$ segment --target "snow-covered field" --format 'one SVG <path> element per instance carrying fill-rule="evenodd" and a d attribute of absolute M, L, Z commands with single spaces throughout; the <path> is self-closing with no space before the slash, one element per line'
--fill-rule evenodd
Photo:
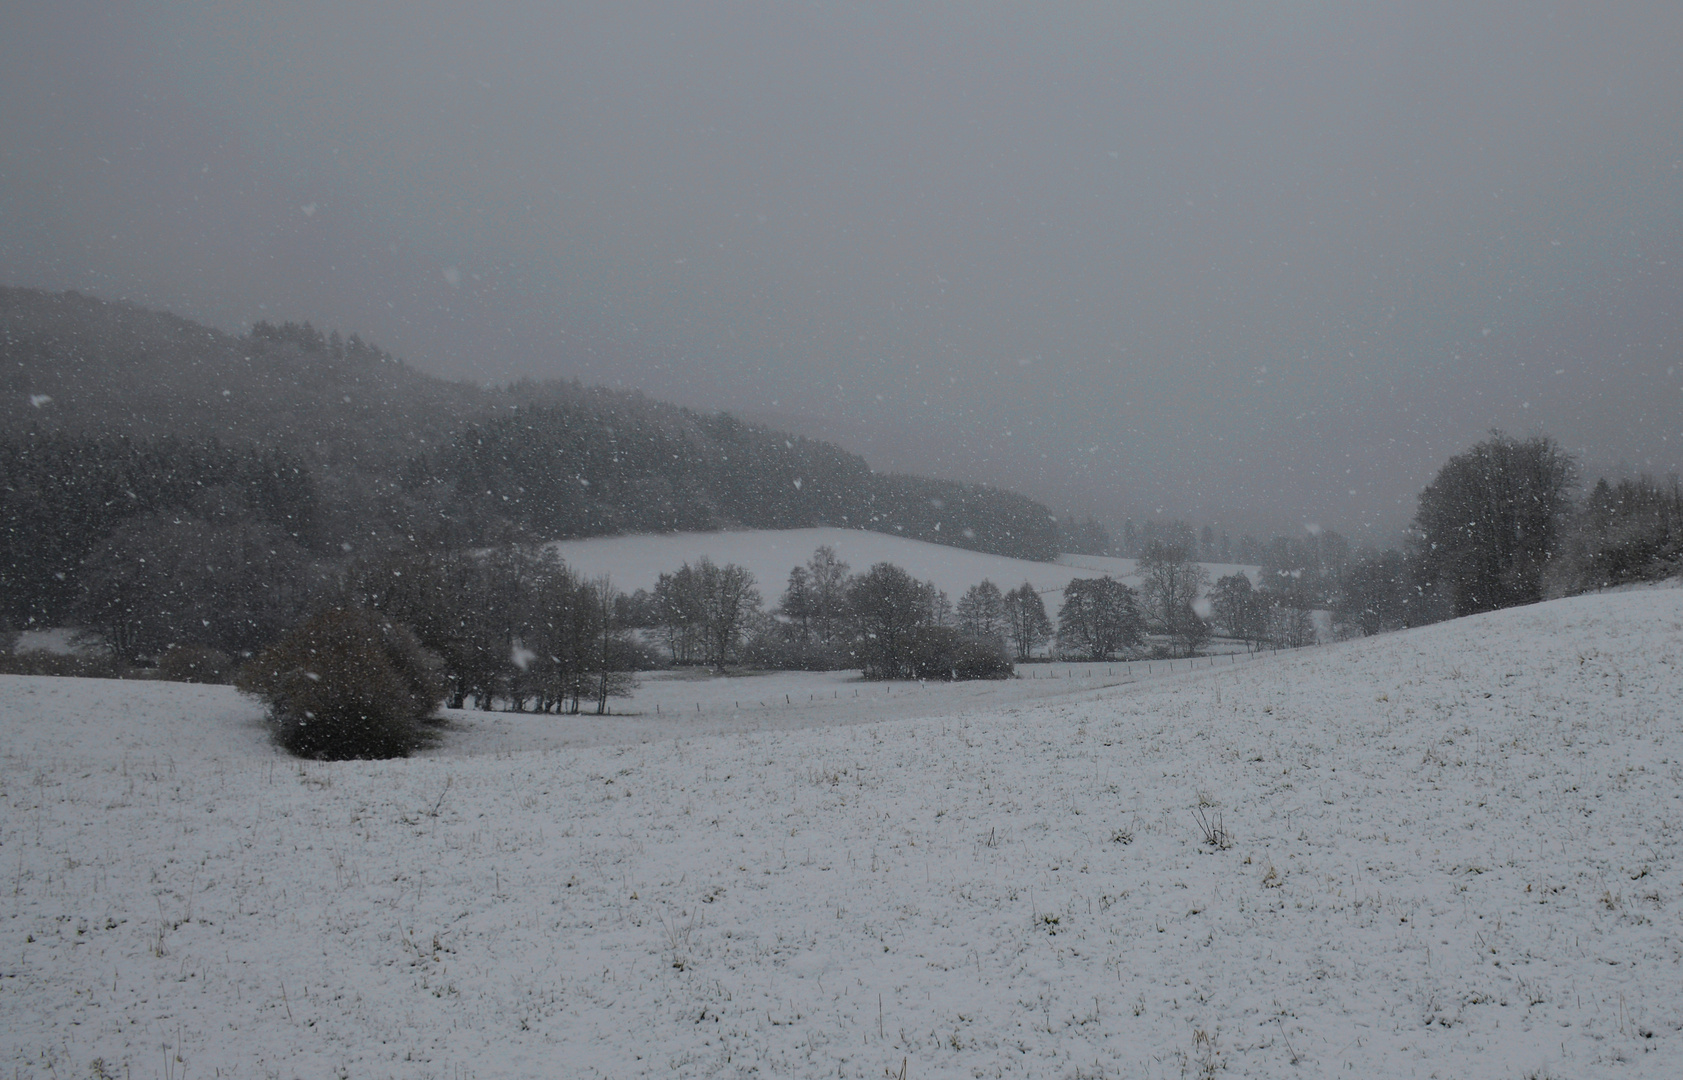
<path fill-rule="evenodd" d="M 649 741 L 702 735 L 803 729 L 812 727 L 881 722 L 886 716 L 902 720 L 990 713 L 1050 698 L 1069 699 L 1077 693 L 1263 660 L 1268 654 L 1221 653 L 1189 659 L 1019 664 L 1016 679 L 1002 682 L 864 682 L 857 670 L 826 672 L 768 672 L 718 678 L 696 668 L 643 673 L 633 698 L 610 700 L 611 717 L 468 711 L 450 714 L 459 727 L 442 752 L 453 754 L 482 754 Z"/>
<path fill-rule="evenodd" d="M 772 607 L 785 588 L 791 568 L 805 564 L 819 545 L 829 545 L 858 573 L 883 560 L 895 563 L 919 580 L 932 580 L 955 603 L 967 589 L 987 578 L 1004 590 L 1031 582 L 1055 617 L 1065 587 L 1072 578 L 1108 575 L 1137 587 L 1140 581 L 1135 560 L 1066 554 L 1051 564 L 974 552 L 875 532 L 838 528 L 805 529 L 633 535 L 558 542 L 552 545 L 572 567 L 591 577 L 606 574 L 625 592 L 653 588 L 658 575 L 705 556 L 720 564 L 733 562 L 753 572 L 766 605 Z M 1224 564 L 1206 564 L 1212 579 L 1243 570 L 1255 576 L 1258 568 Z"/>
<path fill-rule="evenodd" d="M 1283 1076 L 1675 1076 L 1683 1046 L 1683 675 L 1683 590 L 1578 598 L 1295 654 L 1018 700 L 880 696 L 881 722 L 670 737 L 624 727 L 625 744 L 526 748 L 509 732 L 499 748 L 472 713 L 430 754 L 407 762 L 298 764 L 268 747 L 254 707 L 222 688 L 0 676 L 0 1071 L 16 1077 L 400 1076 Z"/>

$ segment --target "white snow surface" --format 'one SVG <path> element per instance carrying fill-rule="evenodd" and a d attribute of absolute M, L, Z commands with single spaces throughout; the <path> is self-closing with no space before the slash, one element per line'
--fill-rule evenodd
<path fill-rule="evenodd" d="M 296 763 L 269 746 L 255 706 L 224 687 L 0 676 L 0 1071 L 15 1077 L 618 1076 L 1067 1077 L 1294 1076 L 1674 1076 L 1683 1053 L 1683 708 L 1683 590 L 1575 598 L 1291 654 L 1027 699 L 902 694 L 880 694 L 881 721 L 780 730 L 623 729 L 624 744 L 519 747 L 523 731 L 475 735 L 502 715 L 457 714 L 440 747 L 410 761 Z M 1228 848 L 1205 844 L 1198 816 L 1232 834 Z M 601 734 L 651 722 L 645 717 L 598 719 Z M 918 699 L 923 719 L 893 718 Z"/>
<path fill-rule="evenodd" d="M 13 653 L 44 652 L 59 655 L 91 655 L 100 651 L 87 641 L 82 633 L 72 628 L 52 628 L 39 630 L 24 630 L 19 633 L 12 649 Z"/>
<path fill-rule="evenodd" d="M 658 576 L 705 556 L 720 564 L 735 563 L 753 572 L 765 603 L 771 607 L 784 590 L 792 567 L 805 564 L 819 545 L 828 545 L 859 574 L 881 561 L 893 562 L 919 580 L 933 581 L 955 604 L 967 589 L 987 578 L 1006 591 L 1028 581 L 1043 597 L 1053 617 L 1071 578 L 1107 575 L 1137 587 L 1140 581 L 1136 560 L 1065 554 L 1055 562 L 1040 562 L 982 553 L 869 531 L 839 528 L 810 528 L 789 530 L 754 530 L 701 533 L 641 534 L 556 542 L 551 545 L 573 568 L 590 577 L 607 575 L 620 590 L 652 589 Z M 1255 577 L 1258 568 L 1224 564 L 1206 564 L 1212 579 L 1243 570 Z"/>

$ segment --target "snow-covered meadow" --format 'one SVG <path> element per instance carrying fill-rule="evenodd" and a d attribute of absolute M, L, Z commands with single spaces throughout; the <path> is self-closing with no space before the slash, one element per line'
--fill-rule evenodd
<path fill-rule="evenodd" d="M 1039 562 L 976 552 L 864 530 L 829 527 L 821 528 L 634 535 L 563 541 L 551 545 L 570 565 L 588 577 L 607 575 L 621 590 L 652 589 L 658 575 L 705 556 L 717 563 L 733 562 L 751 571 L 768 606 L 784 591 L 791 568 L 805 564 L 819 545 L 829 545 L 857 574 L 884 560 L 898 565 L 918 580 L 932 581 L 955 602 L 970 587 L 986 579 L 1006 590 L 1028 581 L 1041 594 L 1050 614 L 1055 615 L 1071 578 L 1109 576 L 1137 588 L 1141 581 L 1135 559 L 1064 554 L 1055 562 Z M 1256 578 L 1258 567 L 1205 563 L 1212 579 L 1242 571 Z"/>
<path fill-rule="evenodd" d="M 458 714 L 439 748 L 411 761 L 301 765 L 269 748 L 254 707 L 224 688 L 0 676 L 0 1067 L 17 1077 L 345 1076 L 1322 1076 L 1672 1076 L 1683 1054 L 1683 590 L 1661 589 L 1567 600 L 1278 657 L 1101 686 L 998 684 L 1000 699 L 881 694 L 879 722 L 749 730 L 763 715 L 688 735 L 679 720 L 607 717 L 576 746 L 488 715 Z"/>

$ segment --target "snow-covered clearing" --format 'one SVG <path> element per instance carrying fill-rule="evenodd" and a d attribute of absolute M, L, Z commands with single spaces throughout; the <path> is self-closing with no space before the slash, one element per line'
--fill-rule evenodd
<path fill-rule="evenodd" d="M 223 688 L 0 676 L 0 1068 L 20 1077 L 153 1076 L 885 1076 L 1151 1076 L 1243 1075 L 1672 1076 L 1683 1053 L 1683 760 L 1683 590 L 1653 590 L 1562 601 L 1270 659 L 903 720 L 533 750 L 474 747 L 476 713 L 429 755 L 399 762 L 298 764 L 267 746 L 254 708 Z M 915 695 L 880 698 L 884 718 Z M 1229 834 L 1230 847 L 1205 843 L 1204 828 Z"/>
<path fill-rule="evenodd" d="M 11 651 L 15 653 L 37 651 L 60 655 L 87 655 L 97 651 L 96 647 L 84 639 L 76 630 L 68 628 L 53 628 L 42 630 L 26 630 L 19 633 Z"/>
<path fill-rule="evenodd" d="M 1029 582 L 1042 594 L 1050 614 L 1055 616 L 1064 590 L 1071 578 L 1107 575 L 1137 587 L 1140 581 L 1135 560 L 1066 554 L 1053 564 L 981 553 L 868 531 L 838 528 L 801 529 L 630 535 L 558 542 L 552 545 L 570 565 L 587 576 L 608 575 L 617 587 L 628 592 L 639 588 L 652 589 L 658 575 L 705 556 L 717 563 L 737 563 L 752 572 L 768 607 L 784 591 L 791 568 L 805 564 L 819 545 L 829 545 L 858 573 L 882 561 L 895 563 L 919 580 L 931 580 L 955 602 L 969 588 L 987 578 L 1004 590 Z M 1205 564 L 1212 580 L 1242 570 L 1255 577 L 1258 568 L 1224 564 Z"/>

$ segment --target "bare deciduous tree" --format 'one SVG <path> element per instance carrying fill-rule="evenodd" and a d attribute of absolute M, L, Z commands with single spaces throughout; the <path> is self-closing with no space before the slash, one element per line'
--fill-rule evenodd
<path fill-rule="evenodd" d="M 1421 494 L 1415 521 L 1414 561 L 1419 585 L 1444 603 L 1448 615 L 1459 616 L 1542 600 L 1542 572 L 1555 549 L 1567 511 L 1576 469 L 1574 459 L 1549 438 L 1538 435 L 1520 441 L 1497 431 L 1489 439 L 1450 459 Z"/>
<path fill-rule="evenodd" d="M 1179 646 L 1184 655 L 1191 655 L 1209 632 L 1193 606 L 1209 582 L 1208 572 L 1192 559 L 1193 545 L 1189 537 L 1184 541 L 1148 543 L 1139 562 L 1143 578 L 1142 591 L 1150 622 Z"/>
<path fill-rule="evenodd" d="M 1042 599 L 1030 583 L 1024 582 L 1020 587 L 1005 593 L 1002 604 L 1004 621 L 1018 661 L 1025 662 L 1032 658 L 1036 650 L 1050 639 L 1052 628 Z"/>
<path fill-rule="evenodd" d="M 1134 590 L 1107 577 L 1103 578 L 1072 580 L 1064 592 L 1065 600 L 1060 610 L 1057 639 L 1060 651 L 1069 655 L 1097 661 L 1108 660 L 1124 649 L 1136 646 L 1142 641 L 1142 622 Z"/>
<path fill-rule="evenodd" d="M 958 628 L 961 632 L 984 638 L 1003 637 L 1005 628 L 1004 598 L 998 587 L 987 579 L 965 591 L 958 603 L 956 611 Z"/>

